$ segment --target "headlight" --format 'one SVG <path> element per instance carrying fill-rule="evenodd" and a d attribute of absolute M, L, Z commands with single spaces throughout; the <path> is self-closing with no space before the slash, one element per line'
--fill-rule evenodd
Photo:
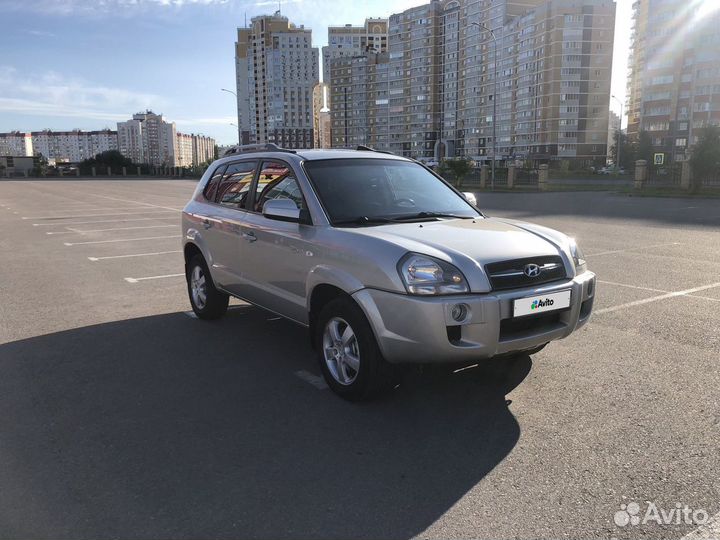
<path fill-rule="evenodd" d="M 398 270 L 408 292 L 415 295 L 440 295 L 465 293 L 469 292 L 469 288 L 463 275 L 457 268 L 450 264 L 428 256 L 410 253 L 403 258 L 398 265 Z"/>
<path fill-rule="evenodd" d="M 573 238 L 570 238 L 570 249 L 576 271 L 576 274 L 581 274 L 587 270 L 587 266 L 585 258 L 583 253 Z"/>

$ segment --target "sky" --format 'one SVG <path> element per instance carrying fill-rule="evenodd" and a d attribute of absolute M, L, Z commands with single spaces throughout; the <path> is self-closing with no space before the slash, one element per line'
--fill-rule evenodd
<path fill-rule="evenodd" d="M 219 145 L 237 143 L 237 129 L 229 123 L 237 123 L 235 97 L 220 88 L 235 90 L 234 44 L 238 27 L 255 15 L 270 14 L 279 8 L 275 0 L 0 0 L 0 132 L 19 131 L 116 128 L 116 122 L 127 120 L 136 112 L 149 109 L 176 123 L 179 131 L 186 133 L 201 133 L 215 138 Z M 312 28 L 314 46 L 326 45 L 328 25 L 362 24 L 366 17 L 382 17 L 428 2 L 420 0 L 282 0 L 281 10 L 294 24 Z M 617 0 L 612 93 L 624 102 L 632 7 L 632 0 Z M 620 105 L 611 99 L 611 107 L 619 113 Z"/>

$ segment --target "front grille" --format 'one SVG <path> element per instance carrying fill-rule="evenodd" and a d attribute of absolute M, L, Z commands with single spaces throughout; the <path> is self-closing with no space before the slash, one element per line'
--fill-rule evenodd
<path fill-rule="evenodd" d="M 560 256 L 540 256 L 493 263 L 485 265 L 485 270 L 488 276 L 493 290 L 503 290 L 528 287 L 564 279 L 567 277 L 563 261 Z M 525 267 L 530 264 L 534 264 L 540 267 L 539 276 L 529 277 L 525 274 Z"/>

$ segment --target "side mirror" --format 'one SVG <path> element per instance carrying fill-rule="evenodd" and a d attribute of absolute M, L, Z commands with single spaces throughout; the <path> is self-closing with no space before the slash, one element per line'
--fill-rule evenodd
<path fill-rule="evenodd" d="M 477 206 L 477 200 L 474 194 L 470 192 L 463 192 L 464 197 L 471 205 L 476 206 Z"/>
<path fill-rule="evenodd" d="M 263 206 L 263 216 L 269 219 L 300 223 L 301 211 L 297 206 L 295 202 L 289 199 L 272 199 L 265 202 Z"/>

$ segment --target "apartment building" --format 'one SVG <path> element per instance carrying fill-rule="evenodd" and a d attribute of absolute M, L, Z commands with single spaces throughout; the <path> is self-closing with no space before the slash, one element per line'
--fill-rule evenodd
<path fill-rule="evenodd" d="M 533 161 L 570 160 L 587 164 L 604 162 L 606 157 L 615 5 L 611 0 L 436 0 L 389 17 L 388 54 L 367 53 L 331 62 L 332 144 L 339 147 L 363 143 L 415 158 L 434 159 L 461 155 L 479 161 L 492 160 L 494 111 L 496 107 L 497 160 L 520 159 Z"/>
<path fill-rule="evenodd" d="M 32 150 L 35 155 L 41 154 L 49 160 L 56 162 L 67 162 L 76 163 L 93 157 L 102 152 L 118 149 L 117 138 L 117 132 L 111 130 L 89 131 L 76 130 L 68 131 L 60 131 L 44 130 L 29 133 L 32 140 Z"/>
<path fill-rule="evenodd" d="M 720 12 L 715 9 L 714 2 L 690 2 L 678 0 L 636 0 L 634 4 L 632 43 L 627 94 L 628 136 L 636 141 L 640 132 L 645 131 L 650 137 L 656 155 L 660 154 L 664 164 L 688 159 L 691 147 L 696 143 L 704 128 L 710 125 L 720 125 L 720 35 L 717 31 L 720 21 Z"/>
<path fill-rule="evenodd" d="M 328 31 L 328 45 L 322 47 L 323 67 L 323 82 L 330 83 L 330 67 L 332 60 L 337 58 L 357 56 L 369 51 L 382 52 L 387 51 L 388 35 L 388 20 L 381 18 L 367 18 L 362 26 L 355 26 L 348 24 L 341 26 L 329 26 Z"/>
<path fill-rule="evenodd" d="M 0 133 L 0 156 L 15 156 L 20 157 L 29 156 L 33 156 L 32 138 L 30 133 L 16 132 Z"/>
<path fill-rule="evenodd" d="M 238 97 L 238 119 L 242 143 L 275 143 L 282 146 L 297 148 L 311 148 L 313 144 L 313 89 L 319 81 L 319 50 L 312 47 L 312 31 L 301 26 L 297 27 L 277 11 L 273 16 L 260 16 L 252 18 L 250 27 L 238 29 L 238 38 L 235 44 L 237 93 Z"/>
<path fill-rule="evenodd" d="M 192 134 L 192 162 L 194 166 L 198 166 L 215 159 L 215 141 L 213 138 L 201 135 Z"/>
<path fill-rule="evenodd" d="M 164 120 L 162 115 L 155 114 L 151 111 L 145 111 L 133 115 L 132 119 L 117 124 L 118 147 L 121 153 L 136 163 L 145 163 L 156 166 L 176 166 L 177 134 L 175 124 Z"/>

